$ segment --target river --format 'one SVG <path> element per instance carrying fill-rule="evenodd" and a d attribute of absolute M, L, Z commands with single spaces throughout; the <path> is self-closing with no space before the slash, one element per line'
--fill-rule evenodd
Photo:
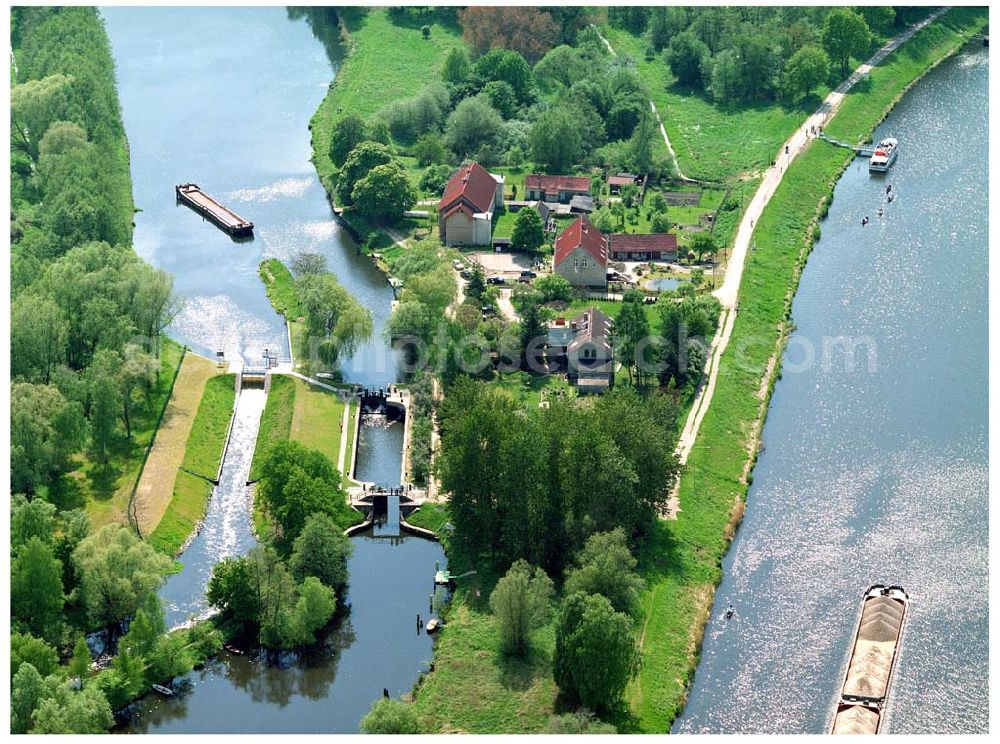
<path fill-rule="evenodd" d="M 337 223 L 312 165 L 308 124 L 334 75 L 340 52 L 336 44 L 319 42 L 305 20 L 280 7 L 224 8 L 102 8 L 114 54 L 125 126 L 129 141 L 136 213 L 135 249 L 146 261 L 171 273 L 185 304 L 167 333 L 210 358 L 222 350 L 229 361 L 258 364 L 265 349 L 287 357 L 288 345 L 283 319 L 272 309 L 257 271 L 264 257 L 290 259 L 303 249 L 323 254 L 343 285 L 373 313 L 374 339 L 341 365 L 345 381 L 379 387 L 398 380 L 397 356 L 383 335 L 393 294 L 384 277 Z M 177 682 L 179 693 L 168 699 L 151 696 L 139 702 L 122 730 L 138 733 L 355 732 L 361 717 L 386 687 L 394 697 L 408 691 L 434 655 L 432 640 L 414 627 L 416 612 L 426 615 L 436 561 L 445 562 L 438 543 L 402 535 L 391 525 L 354 538 L 346 611 L 317 646 L 302 654 L 221 656 Z M 171 626 L 206 610 L 203 590 L 215 562 L 253 547 L 246 484 L 264 400 L 262 391 L 244 390 L 238 398 L 232 440 L 201 532 L 181 557 L 183 571 L 169 578 L 162 592 Z M 357 477 L 390 486 L 400 484 L 401 424 L 362 426 L 357 458 Z M 193 181 L 256 225 L 254 240 L 239 243 L 174 200 L 174 184 Z"/>
<path fill-rule="evenodd" d="M 902 584 L 912 597 L 883 730 L 893 733 L 985 733 L 988 729 L 988 461 L 987 446 L 988 52 L 972 46 L 932 71 L 909 92 L 874 135 L 900 138 L 900 156 L 887 177 L 870 177 L 865 159 L 856 159 L 837 184 L 831 209 L 806 267 L 793 306 L 794 330 L 770 406 L 745 516 L 727 556 L 688 704 L 673 728 L 678 733 L 821 733 L 828 731 L 854 634 L 863 590 L 877 582 Z M 841 350 L 823 355 L 823 343 L 844 336 L 858 343 L 853 366 Z M 731 603 L 737 614 L 727 622 L 722 614 Z M 885 204 L 887 182 L 897 198 Z"/>

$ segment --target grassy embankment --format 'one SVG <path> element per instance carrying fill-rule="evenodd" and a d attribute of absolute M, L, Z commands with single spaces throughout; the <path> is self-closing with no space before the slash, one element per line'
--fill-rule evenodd
<path fill-rule="evenodd" d="M 177 554 L 196 528 L 198 523 L 204 516 L 221 463 L 235 403 L 235 374 L 216 375 L 207 380 L 186 446 L 184 457 L 174 481 L 172 497 L 162 518 L 147 540 L 158 549 L 172 556 Z"/>
<path fill-rule="evenodd" d="M 685 693 L 697 662 L 702 630 L 720 574 L 721 560 L 742 511 L 756 441 L 777 369 L 768 362 L 781 351 L 791 298 L 814 235 L 814 226 L 839 176 L 852 155 L 816 141 L 791 167 L 754 232 L 760 250 L 744 272 L 739 319 L 719 374 L 715 399 L 724 403 L 710 406 L 681 484 L 682 511 L 676 521 L 662 521 L 640 556 L 640 567 L 647 584 L 638 630 L 643 652 L 643 669 L 628 693 L 631 715 L 615 722 L 623 731 L 666 732 L 683 705 Z M 436 670 L 423 680 L 416 697 L 417 710 L 430 730 L 482 732 L 538 732 L 554 706 L 555 692 L 551 678 L 549 629 L 541 633 L 529 662 L 512 669 L 499 657 L 496 629 L 486 604 L 490 578 L 476 575 L 474 584 L 459 589 L 435 648 Z M 849 96 L 828 130 L 832 135 L 855 139 L 868 134 L 909 83 L 958 46 L 961 32 L 970 32 L 985 21 L 985 12 L 959 8 L 914 38 L 872 73 L 869 86 Z M 415 524 L 439 531 L 447 519 L 445 508 L 427 505 L 409 519 Z M 463 571 L 462 556 L 449 556 L 453 571 Z M 745 349 L 738 364 L 735 349 Z"/>
<path fill-rule="evenodd" d="M 793 163 L 755 229 L 756 257 L 746 268 L 741 285 L 740 311 L 727 352 L 722 359 L 713 404 L 706 414 L 680 486 L 681 511 L 677 521 L 664 523 L 665 550 L 649 550 L 642 560 L 648 585 L 644 603 L 648 611 L 644 622 L 643 669 L 629 696 L 642 731 L 666 731 L 683 705 L 686 689 L 697 663 L 703 627 L 721 571 L 720 564 L 741 514 L 756 455 L 756 444 L 780 365 L 780 356 L 788 329 L 791 302 L 801 271 L 836 181 L 853 156 L 850 152 L 816 141 Z M 961 44 L 963 33 L 970 33 L 986 21 L 986 11 L 961 7 L 918 34 L 872 72 L 868 85 L 850 94 L 826 129 L 831 135 L 851 142 L 866 138 L 912 82 Z"/>
<path fill-rule="evenodd" d="M 49 498 L 61 509 L 85 508 L 94 530 L 111 523 L 128 523 L 127 513 L 130 495 L 142 468 L 145 451 L 155 434 L 160 414 L 169 399 L 182 354 L 182 346 L 164 337 L 161 352 L 159 374 L 146 403 L 135 406 L 132 418 L 132 436 L 129 440 L 120 432 L 112 444 L 107 466 L 95 458 L 93 454 L 85 450 L 76 457 L 77 468 L 52 487 Z"/>
<path fill-rule="evenodd" d="M 370 8 L 365 12 L 345 8 L 341 13 L 342 23 L 349 36 L 349 50 L 327 94 L 310 123 L 314 153 L 313 160 L 321 181 L 332 199 L 338 170 L 328 156 L 334 123 L 343 115 L 354 113 L 368 120 L 388 103 L 417 95 L 428 83 L 439 80 L 444 61 L 452 48 L 464 46 L 460 29 L 454 25 L 442 23 L 438 16 L 427 20 L 431 30 L 430 37 L 424 40 L 419 26 L 395 24 L 389 19 L 386 8 Z M 348 219 L 364 237 L 373 231 L 379 235 L 371 247 L 380 250 L 392 246 L 393 240 L 385 233 L 354 214 L 349 214 Z M 398 228 L 403 235 L 416 228 L 429 228 L 427 220 L 412 220 Z M 408 166 L 412 180 L 419 175 Z"/>

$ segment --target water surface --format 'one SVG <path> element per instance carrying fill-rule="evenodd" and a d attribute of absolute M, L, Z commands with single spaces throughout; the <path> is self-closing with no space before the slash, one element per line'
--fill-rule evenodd
<path fill-rule="evenodd" d="M 675 724 L 676 732 L 819 733 L 829 730 L 865 588 L 876 582 L 903 584 L 912 597 L 883 731 L 895 733 L 977 733 L 987 731 L 988 629 L 987 556 L 988 486 L 987 425 L 988 53 L 978 46 L 941 65 L 913 88 L 874 135 L 900 138 L 900 155 L 887 177 L 870 177 L 865 160 L 856 159 L 837 185 L 833 204 L 807 265 L 792 309 L 795 327 L 770 407 L 744 519 L 728 554 L 687 708 Z M 856 342 L 853 365 L 839 336 Z M 738 614 L 728 622 L 721 615 L 730 603 Z M 887 204 L 885 187 L 891 182 L 896 198 Z"/>

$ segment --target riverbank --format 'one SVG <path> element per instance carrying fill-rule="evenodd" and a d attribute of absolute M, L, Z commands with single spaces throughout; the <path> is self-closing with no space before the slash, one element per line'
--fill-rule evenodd
<path fill-rule="evenodd" d="M 170 499 L 154 529 L 148 537 L 149 542 L 168 555 L 177 556 L 197 533 L 218 478 L 235 407 L 235 374 L 215 374 L 213 362 L 198 358 L 212 368 L 198 390 L 194 383 L 185 386 L 179 397 L 198 396 L 197 414 L 187 424 L 187 435 L 183 441 L 183 460 L 173 471 L 173 479 L 164 467 L 169 467 L 173 461 L 165 464 L 163 457 L 154 462 L 152 456 L 147 464 L 151 478 L 159 481 L 161 495 L 165 487 L 169 489 Z"/>
<path fill-rule="evenodd" d="M 645 599 L 648 610 L 643 638 L 643 667 L 630 699 L 643 731 L 665 731 L 682 708 L 687 688 L 697 664 L 702 634 L 721 573 L 720 563 L 742 516 L 760 434 L 790 324 L 791 299 L 837 179 L 854 157 L 850 152 L 814 140 L 791 165 L 757 225 L 753 236 L 758 248 L 745 269 L 740 290 L 740 306 L 731 343 L 720 362 L 716 393 L 725 406 L 709 406 L 680 484 L 681 513 L 677 521 L 666 525 L 672 550 L 661 576 L 650 582 Z M 935 65 L 960 49 L 965 37 L 978 30 L 987 22 L 985 9 L 956 8 L 915 36 L 871 72 L 867 85 L 848 94 L 838 113 L 825 128 L 830 135 L 851 142 L 868 135 L 911 85 Z"/>

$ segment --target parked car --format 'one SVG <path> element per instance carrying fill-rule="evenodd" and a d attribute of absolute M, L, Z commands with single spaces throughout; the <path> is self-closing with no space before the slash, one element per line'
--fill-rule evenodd
<path fill-rule="evenodd" d="M 470 268 L 465 268 L 460 271 L 460 276 L 465 279 L 470 279 L 474 276 L 474 271 Z"/>
<path fill-rule="evenodd" d="M 457 259 L 452 261 L 453 268 L 458 271 L 465 269 L 465 264 L 461 261 Z"/>
<path fill-rule="evenodd" d="M 487 284 L 496 285 L 504 285 L 506 282 L 505 277 L 501 275 L 492 275 L 486 278 Z"/>
<path fill-rule="evenodd" d="M 537 273 L 533 271 L 529 270 L 523 270 L 520 274 L 520 278 L 522 281 L 535 279 L 537 277 Z"/>

